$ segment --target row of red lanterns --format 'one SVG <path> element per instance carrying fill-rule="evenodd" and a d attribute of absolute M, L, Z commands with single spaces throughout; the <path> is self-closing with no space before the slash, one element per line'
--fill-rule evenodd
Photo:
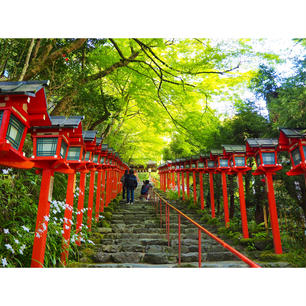
<path fill-rule="evenodd" d="M 76 232 L 80 233 L 82 225 L 86 177 L 86 173 L 90 173 L 87 225 L 91 231 L 94 197 L 95 175 L 97 171 L 97 188 L 96 195 L 95 220 L 99 221 L 99 214 L 121 190 L 120 178 L 128 167 L 120 158 L 119 154 L 102 142 L 102 138 L 96 137 L 97 131 L 83 131 L 82 126 L 83 116 L 74 116 L 67 118 L 60 116 L 49 116 L 47 109 L 46 97 L 44 88 L 48 85 L 49 81 L 25 81 L 21 82 L 0 82 L 0 165 L 17 168 L 26 169 L 36 168 L 42 175 L 41 185 L 37 216 L 35 234 L 43 224 L 48 227 L 45 216 L 49 216 L 50 205 L 52 195 L 54 172 L 64 173 L 68 175 L 68 180 L 66 198 L 66 205 L 63 228 L 63 242 L 61 260 L 65 265 L 67 261 L 70 240 L 71 224 L 72 212 L 76 173 L 80 172 L 80 180 L 78 204 L 78 211 L 76 225 Z M 36 234 L 34 238 L 31 267 L 43 267 L 47 234 L 47 227 L 43 234 Z M 33 141 L 33 153 L 32 157 L 26 157 L 22 150 L 27 133 L 30 133 Z M 80 245 L 80 238 L 76 243 Z"/>
<path fill-rule="evenodd" d="M 225 225 L 229 226 L 229 216 L 226 175 L 230 175 L 237 174 L 239 190 L 240 206 L 243 238 L 249 238 L 247 218 L 243 182 L 243 174 L 252 169 L 247 166 L 247 157 L 254 157 L 256 162 L 257 169 L 251 174 L 256 175 L 264 175 L 267 189 L 270 216 L 274 245 L 275 253 L 281 254 L 282 250 L 275 199 L 272 175 L 282 168 L 277 159 L 277 153 L 281 151 L 285 151 L 289 152 L 292 168 L 286 175 L 304 175 L 306 180 L 306 130 L 298 128 L 293 129 L 289 128 L 280 128 L 280 132 L 279 139 L 258 139 L 260 138 L 247 139 L 246 145 L 223 145 L 223 150 L 211 150 L 211 152 L 198 156 L 193 156 L 190 158 L 177 159 L 163 164 L 158 168 L 160 176 L 161 189 L 165 191 L 171 189 L 175 190 L 175 172 L 177 175 L 177 187 L 179 198 L 182 191 L 182 198 L 185 199 L 185 182 L 184 175 L 186 172 L 187 196 L 190 197 L 189 172 L 193 172 L 193 180 L 194 202 L 197 203 L 196 184 L 196 173 L 199 172 L 200 197 L 201 209 L 204 209 L 203 174 L 209 173 L 210 190 L 211 212 L 212 218 L 215 218 L 214 192 L 213 181 L 213 173 L 220 173 L 222 177 L 223 200 Z"/>

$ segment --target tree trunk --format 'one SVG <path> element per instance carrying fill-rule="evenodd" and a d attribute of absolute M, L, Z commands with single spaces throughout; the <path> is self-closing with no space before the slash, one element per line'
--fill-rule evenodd
<path fill-rule="evenodd" d="M 25 61 L 21 74 L 18 80 L 18 81 L 22 81 L 24 77 L 26 72 L 29 65 L 30 57 L 35 43 L 35 39 L 31 39 L 30 45 L 28 49 L 27 55 Z"/>

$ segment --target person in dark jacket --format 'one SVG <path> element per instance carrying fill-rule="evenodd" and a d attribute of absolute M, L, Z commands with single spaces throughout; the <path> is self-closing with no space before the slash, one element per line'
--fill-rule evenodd
<path fill-rule="evenodd" d="M 130 168 L 129 174 L 126 179 L 127 185 L 127 203 L 133 204 L 134 202 L 134 191 L 138 185 L 136 176 L 134 175 L 134 171 L 131 169 Z"/>
<path fill-rule="evenodd" d="M 129 170 L 125 170 L 125 172 L 123 176 L 121 178 L 121 180 L 120 180 L 123 186 L 122 197 L 123 201 L 125 198 L 125 194 L 127 191 L 127 180 L 126 180 L 129 174 Z"/>

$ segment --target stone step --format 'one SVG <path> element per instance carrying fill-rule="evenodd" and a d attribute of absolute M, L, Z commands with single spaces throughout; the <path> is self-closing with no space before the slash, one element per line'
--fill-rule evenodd
<path fill-rule="evenodd" d="M 82 267 L 99 268 L 176 268 L 183 267 L 194 268 L 198 268 L 198 262 L 191 262 L 187 263 L 183 263 L 179 266 L 177 263 L 173 264 L 159 264 L 137 263 L 88 263 L 78 264 L 77 266 L 78 268 Z M 249 266 L 243 262 L 235 261 L 218 261 L 216 262 L 202 262 L 201 267 L 206 268 L 244 268 Z"/>

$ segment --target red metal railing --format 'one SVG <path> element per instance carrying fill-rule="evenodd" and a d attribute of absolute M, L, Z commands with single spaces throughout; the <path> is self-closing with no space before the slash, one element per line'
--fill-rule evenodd
<path fill-rule="evenodd" d="M 177 212 L 178 218 L 178 264 L 181 265 L 181 216 L 186 219 L 196 227 L 198 228 L 198 259 L 199 267 L 201 267 L 201 256 L 202 252 L 201 245 L 201 233 L 203 232 L 216 241 L 226 249 L 236 256 L 251 267 L 256 268 L 260 268 L 260 266 L 232 247 L 200 225 L 182 212 L 172 205 L 159 194 L 155 191 L 153 191 L 154 197 L 154 202 L 157 215 L 159 206 L 160 223 L 162 227 L 162 203 L 166 204 L 165 205 L 165 222 L 168 242 L 168 246 L 170 246 L 170 208 Z M 156 195 L 159 200 L 156 201 Z"/>

